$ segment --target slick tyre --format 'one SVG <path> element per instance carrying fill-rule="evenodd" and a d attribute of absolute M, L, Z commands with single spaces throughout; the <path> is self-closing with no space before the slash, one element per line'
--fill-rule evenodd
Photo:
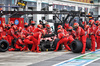
<path fill-rule="evenodd" d="M 9 45 L 8 41 L 5 40 L 1 40 L 0 43 L 0 52 L 4 52 L 8 50 L 9 46 Z"/>
<path fill-rule="evenodd" d="M 86 47 L 87 49 L 91 49 L 91 40 L 88 38 L 87 37 L 86 43 Z"/>
<path fill-rule="evenodd" d="M 80 53 L 82 50 L 83 46 L 82 42 L 78 40 L 74 40 L 71 44 L 71 48 L 72 52 L 76 53 Z"/>
<path fill-rule="evenodd" d="M 51 48 L 49 44 L 41 44 L 41 51 L 48 51 L 46 50 L 50 51 L 50 47 Z"/>

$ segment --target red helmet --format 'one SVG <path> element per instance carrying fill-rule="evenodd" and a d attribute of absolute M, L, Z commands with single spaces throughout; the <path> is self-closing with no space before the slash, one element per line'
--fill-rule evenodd
<path fill-rule="evenodd" d="M 57 30 L 58 34 L 59 33 L 63 31 L 60 29 Z"/>
<path fill-rule="evenodd" d="M 14 22 L 12 21 L 9 22 L 13 25 L 14 25 Z"/>
<path fill-rule="evenodd" d="M 35 24 L 35 21 L 31 21 L 31 24 Z"/>
<path fill-rule="evenodd" d="M 82 23 L 83 24 L 85 24 L 84 20 Z"/>
<path fill-rule="evenodd" d="M 58 29 L 62 29 L 62 26 L 60 25 L 58 25 Z"/>
<path fill-rule="evenodd" d="M 74 27 L 78 27 L 80 25 L 78 23 L 74 23 Z"/>
<path fill-rule="evenodd" d="M 28 25 L 27 21 L 24 25 Z"/>
<path fill-rule="evenodd" d="M 3 28 L 1 26 L 0 29 L 0 33 L 3 32 Z"/>
<path fill-rule="evenodd" d="M 13 29 L 17 29 L 17 26 L 15 25 L 14 24 Z"/>
<path fill-rule="evenodd" d="M 98 20 L 94 23 L 98 24 L 99 22 L 99 20 Z"/>
<path fill-rule="evenodd" d="M 64 28 L 67 29 L 65 28 L 69 28 L 69 24 L 67 23 L 66 25 L 66 22 Z"/>
<path fill-rule="evenodd" d="M 11 25 L 9 24 L 7 24 L 7 27 L 11 27 Z"/>
<path fill-rule="evenodd" d="M 89 28 L 89 25 L 85 25 L 84 28 L 87 28 L 85 29 Z"/>
<path fill-rule="evenodd" d="M 21 31 L 22 29 L 22 27 L 18 27 L 20 28 L 17 30 Z"/>
<path fill-rule="evenodd" d="M 39 25 L 36 26 L 39 28 L 43 28 L 43 26 L 39 24 Z"/>
<path fill-rule="evenodd" d="M 92 20 L 89 20 L 89 23 L 93 24 L 94 22 L 93 18 Z"/>
<path fill-rule="evenodd" d="M 25 21 L 24 27 L 28 27 L 28 23 L 26 22 Z"/>
<path fill-rule="evenodd" d="M 48 25 L 47 23 L 46 27 L 50 27 L 49 23 Z"/>
<path fill-rule="evenodd" d="M 48 24 L 47 23 L 46 28 L 50 28 L 50 25 Z"/>
<path fill-rule="evenodd" d="M 82 24 L 85 25 L 86 21 L 83 21 Z"/>
<path fill-rule="evenodd" d="M 70 25 L 68 29 L 72 30 L 74 28 L 71 26 Z"/>

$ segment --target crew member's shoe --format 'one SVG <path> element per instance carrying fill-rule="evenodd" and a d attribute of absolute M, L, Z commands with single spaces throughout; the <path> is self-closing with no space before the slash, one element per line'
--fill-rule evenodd
<path fill-rule="evenodd" d="M 54 52 L 57 52 L 57 50 L 54 50 Z"/>
<path fill-rule="evenodd" d="M 41 51 L 37 51 L 37 53 L 41 53 Z"/>
<path fill-rule="evenodd" d="M 100 48 L 96 48 L 96 49 L 100 49 Z"/>
<path fill-rule="evenodd" d="M 11 51 L 14 51 L 16 49 L 12 48 L 7 50 Z"/>
<path fill-rule="evenodd" d="M 81 52 L 81 54 L 85 54 L 85 52 Z"/>

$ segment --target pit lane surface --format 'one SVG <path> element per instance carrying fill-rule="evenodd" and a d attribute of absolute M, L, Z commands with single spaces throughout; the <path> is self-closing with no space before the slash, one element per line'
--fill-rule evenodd
<path fill-rule="evenodd" d="M 68 61 L 70 59 L 75 57 L 77 57 L 77 56 L 80 57 L 80 56 L 83 56 L 86 59 L 86 58 L 95 58 L 95 57 L 98 58 L 98 59 L 95 60 L 95 59 L 93 61 L 88 64 L 86 64 L 86 66 L 100 66 L 100 60 L 99 59 L 100 59 L 100 56 L 99 57 L 97 57 L 97 55 L 95 55 L 95 56 L 93 55 L 94 57 L 89 57 L 89 54 L 90 54 L 90 56 L 93 56 L 91 55 L 92 53 L 88 51 L 86 52 L 87 54 L 84 54 L 83 55 L 79 53 L 76 54 L 76 53 L 72 53 L 72 52 L 70 52 L 63 55 L 62 56 L 56 57 L 45 61 L 43 61 L 39 63 L 33 64 L 28 66 L 82 66 L 81 64 L 83 62 L 84 63 L 84 60 L 81 60 L 79 59 L 80 60 L 79 63 L 76 61 L 76 63 L 74 62 L 75 63 L 71 62 L 71 63 L 69 62 L 70 64 L 69 65 L 65 62 Z M 87 62 L 85 62 L 85 63 L 90 62 L 88 61 L 89 59 L 87 60 Z M 84 55 L 87 55 L 86 57 Z M 82 65 L 85 66 L 84 64 Z M 71 63 L 73 63 L 72 65 Z M 99 51 L 100 52 L 100 50 Z M 65 61 L 65 60 L 67 60 Z M 96 60 L 98 60 L 96 61 Z M 61 63 L 61 62 L 63 62 Z M 57 64 L 55 65 L 55 64 Z M 75 64 L 73 65 L 73 64 Z M 64 62 L 63 61 L 64 61 Z M 59 63 L 60 63 L 60 64 Z M 78 64 L 77 64 L 78 63 Z"/>
<path fill-rule="evenodd" d="M 46 52 L 37 53 L 35 52 L 29 52 L 21 51 L 23 52 L 19 51 L 20 52 L 16 51 L 9 51 L 5 52 L 0 52 L 0 66 L 26 66 L 37 63 L 50 59 L 56 57 L 60 56 L 64 54 L 66 54 L 66 52 L 62 51 L 57 52 L 57 53 L 52 51 Z M 38 64 L 38 66 L 39 66 L 39 65 Z"/>
<path fill-rule="evenodd" d="M 12 51 L 8 52 L 10 51 L 4 52 L 0 52 L 0 66 L 51 66 L 55 64 L 57 64 L 63 61 L 68 60 L 75 57 L 82 55 L 81 53 L 74 53 L 67 51 L 69 52 L 65 52 L 65 50 L 61 50 L 63 51 L 53 52 L 54 51 L 44 52 L 39 53 L 31 52 L 24 52 L 26 51 L 19 52 L 13 51 L 15 52 Z M 88 66 L 100 66 L 100 60 L 99 60 L 97 61 L 96 61 L 92 63 L 87 65 Z M 85 52 L 87 53 L 90 51 Z"/>

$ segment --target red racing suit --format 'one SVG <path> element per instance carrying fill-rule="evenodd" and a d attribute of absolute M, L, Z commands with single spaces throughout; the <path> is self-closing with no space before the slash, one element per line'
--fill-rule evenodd
<path fill-rule="evenodd" d="M 68 39 L 68 43 L 69 41 L 68 45 L 70 45 L 73 40 L 74 42 L 73 36 L 68 34 L 70 33 L 68 32 L 64 29 L 63 28 L 62 33 L 64 33 Z"/>
<path fill-rule="evenodd" d="M 45 32 L 45 34 L 52 34 L 51 27 L 50 29 L 44 28 Z"/>
<path fill-rule="evenodd" d="M 86 39 L 87 38 L 89 38 L 88 31 L 89 33 L 89 28 L 85 30 Z"/>
<path fill-rule="evenodd" d="M 0 40 L 4 39 L 2 37 L 2 33 L 0 33 Z"/>
<path fill-rule="evenodd" d="M 88 34 L 90 35 L 91 41 L 91 51 L 95 51 L 95 37 L 96 27 L 93 23 L 90 28 L 88 30 Z"/>
<path fill-rule="evenodd" d="M 7 29 L 3 29 L 2 35 L 3 39 L 7 40 L 8 42 L 7 35 Z"/>
<path fill-rule="evenodd" d="M 7 38 L 10 38 L 8 39 L 9 45 L 10 47 L 11 45 L 11 43 L 15 36 L 14 33 L 14 31 L 11 27 L 7 32 Z"/>
<path fill-rule="evenodd" d="M 100 49 L 100 29 L 98 28 L 95 35 L 96 35 L 97 43 L 97 49 Z"/>
<path fill-rule="evenodd" d="M 18 38 L 15 44 L 14 43 L 15 49 L 20 49 L 22 52 L 23 48 L 21 45 L 24 45 L 23 41 L 19 38 Z"/>
<path fill-rule="evenodd" d="M 98 35 L 95 34 L 95 39 L 98 46 L 98 40 L 97 39 Z M 96 32 L 98 30 L 98 26 L 100 25 L 96 26 Z M 97 49 L 98 49 L 98 48 L 97 47 Z"/>
<path fill-rule="evenodd" d="M 63 33 L 58 33 L 58 38 L 60 39 L 57 44 L 56 49 L 53 51 L 57 51 L 59 47 L 60 44 L 64 44 L 65 48 L 69 50 L 71 50 L 69 46 L 67 44 L 68 40 L 67 36 Z"/>
<path fill-rule="evenodd" d="M 40 43 L 40 41 L 42 34 L 41 32 L 37 32 L 33 34 L 34 39 L 33 37 L 32 39 L 35 44 L 35 46 L 37 53 L 39 50 L 39 46 L 38 46 Z"/>
<path fill-rule="evenodd" d="M 37 27 L 30 25 L 28 28 L 30 33 Z"/>
<path fill-rule="evenodd" d="M 79 26 L 76 30 L 76 39 L 78 39 L 82 42 L 83 46 L 82 53 L 85 53 L 86 44 L 86 40 L 85 31 L 80 27 Z"/>
<path fill-rule="evenodd" d="M 41 36 L 45 34 L 45 30 L 39 29 L 41 28 L 36 28 L 33 32 L 33 38 L 34 36 L 33 40 L 35 44 L 36 51 L 39 52 L 39 46 L 38 46 L 40 43 Z"/>
<path fill-rule="evenodd" d="M 27 29 L 24 28 L 21 32 L 21 36 L 22 35 L 28 36 L 30 34 Z"/>
<path fill-rule="evenodd" d="M 34 44 L 32 40 L 33 37 L 30 35 L 28 36 L 23 40 L 25 44 L 24 50 L 28 50 L 28 44 L 32 44 L 33 46 L 31 52 L 33 50 Z"/>
<path fill-rule="evenodd" d="M 74 30 L 70 31 L 72 32 L 68 31 L 69 35 L 72 35 L 74 39 L 75 37 L 75 31 Z"/>

